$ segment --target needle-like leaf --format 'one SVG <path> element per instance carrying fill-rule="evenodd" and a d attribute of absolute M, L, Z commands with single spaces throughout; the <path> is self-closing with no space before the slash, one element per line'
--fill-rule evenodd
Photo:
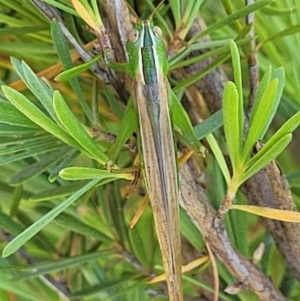
<path fill-rule="evenodd" d="M 86 151 L 90 153 L 93 158 L 97 159 L 100 163 L 104 165 L 108 159 L 108 158 L 95 143 L 90 136 L 89 136 L 80 123 L 70 110 L 62 96 L 59 91 L 55 91 L 54 96 L 53 103 L 55 111 L 60 122 L 64 127 L 71 137 L 73 137 Z"/>
<path fill-rule="evenodd" d="M 33 224 L 20 234 L 7 245 L 4 249 L 2 255 L 4 258 L 14 253 L 36 234 L 41 230 L 48 224 L 58 215 L 69 206 L 74 202 L 87 191 L 95 185 L 100 180 L 96 179 L 98 180 L 93 180 L 77 191 L 65 201 L 60 204 L 53 209 Z"/>
<path fill-rule="evenodd" d="M 237 89 L 234 83 L 228 82 L 224 88 L 223 97 L 223 114 L 224 128 L 227 146 L 228 151 L 234 171 L 236 169 L 239 163 L 242 145 L 242 141 L 240 136 L 241 132 L 240 126 L 239 105 L 239 97 Z"/>

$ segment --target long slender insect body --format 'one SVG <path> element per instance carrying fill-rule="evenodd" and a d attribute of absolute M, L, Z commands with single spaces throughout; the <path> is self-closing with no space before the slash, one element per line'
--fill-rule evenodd
<path fill-rule="evenodd" d="M 161 250 L 164 267 L 167 277 L 168 289 L 170 300 L 175 301 L 179 301 L 183 300 L 182 291 L 181 268 L 181 250 L 178 205 L 178 187 L 176 154 L 173 137 L 173 131 L 170 118 L 169 105 L 169 85 L 166 77 L 167 67 L 167 63 L 165 51 L 163 43 L 161 39 L 161 30 L 155 26 L 148 20 L 135 24 L 135 29 L 130 33 L 127 45 L 131 69 L 131 76 L 134 82 L 133 87 L 135 100 L 139 115 L 140 139 L 142 148 L 145 180 L 154 215 L 156 230 Z"/>

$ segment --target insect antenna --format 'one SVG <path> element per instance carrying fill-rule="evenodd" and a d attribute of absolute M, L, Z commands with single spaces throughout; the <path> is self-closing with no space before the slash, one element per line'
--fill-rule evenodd
<path fill-rule="evenodd" d="M 123 0 L 126 5 L 132 14 L 136 17 L 137 21 L 140 21 L 140 19 L 136 12 L 135 11 L 130 5 L 127 1 Z"/>
<path fill-rule="evenodd" d="M 154 15 L 158 10 L 164 2 L 166 0 L 162 0 L 158 5 L 153 11 L 149 17 L 150 21 L 152 19 Z"/>

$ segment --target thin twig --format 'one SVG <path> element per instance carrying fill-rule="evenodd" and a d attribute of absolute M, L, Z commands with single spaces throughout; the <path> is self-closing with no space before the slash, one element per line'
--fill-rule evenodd
<path fill-rule="evenodd" d="M 251 202 L 257 205 L 264 207 L 278 208 L 284 210 L 297 211 L 296 207 L 291 196 L 291 193 L 289 185 L 285 177 L 274 160 L 263 169 L 246 182 L 243 187 L 243 191 Z M 298 280 L 300 280 L 300 240 L 299 236 L 300 230 L 300 223 L 293 223 L 283 222 L 275 220 L 263 218 L 263 220 L 268 230 L 272 235 L 276 244 L 278 249 L 289 264 Z"/>
<path fill-rule="evenodd" d="M 193 175 L 192 171 L 187 164 L 180 168 L 180 204 L 188 214 L 192 221 L 201 232 L 205 239 L 209 244 L 212 250 L 228 270 L 237 280 L 237 282 L 243 283 L 244 287 L 253 292 L 262 301 L 286 301 L 285 297 L 275 288 L 270 279 L 266 276 L 249 260 L 236 251 L 233 247 L 226 232 L 224 224 L 221 220 L 217 218 L 216 211 L 209 205 L 203 190 L 197 184 L 195 180 L 198 175 Z"/>
<path fill-rule="evenodd" d="M 36 7 L 45 17 L 51 21 L 51 20 L 56 19 L 63 33 L 68 40 L 73 46 L 80 55 L 82 59 L 86 62 L 91 60 L 92 58 L 84 49 L 84 48 L 80 46 L 76 40 L 70 32 L 65 25 L 60 13 L 57 9 L 51 6 L 46 3 L 39 0 L 30 0 Z M 93 72 L 98 77 L 105 82 L 108 82 L 108 79 L 104 70 L 101 70 L 99 66 L 97 64 L 93 64 L 90 68 Z"/>

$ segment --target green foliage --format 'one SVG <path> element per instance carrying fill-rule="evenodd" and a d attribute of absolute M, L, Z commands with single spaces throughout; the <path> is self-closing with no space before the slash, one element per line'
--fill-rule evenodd
<path fill-rule="evenodd" d="M 89 189 L 95 185 L 98 181 L 98 179 L 90 182 L 82 188 L 77 191 L 70 197 L 67 200 L 56 207 L 53 210 L 46 214 L 40 219 L 29 227 L 19 235 L 11 242 L 7 245 L 3 251 L 3 257 L 6 257 L 12 254 L 16 251 L 22 246 L 37 233 L 42 229 L 63 211 L 75 201 L 83 194 Z"/>
<path fill-rule="evenodd" d="M 176 96 L 172 92 L 171 110 L 171 114 L 173 123 L 175 127 L 175 131 L 178 131 L 179 133 L 182 137 L 182 141 L 193 149 L 197 151 L 203 151 L 203 148 L 199 142 L 199 138 L 197 137 L 196 136 L 193 128 L 189 118 L 186 112 L 183 108 L 181 104 L 178 100 Z M 213 130 L 209 128 L 209 132 L 205 134 L 209 133 Z"/>
<path fill-rule="evenodd" d="M 65 69 L 69 69 L 73 67 L 73 66 L 69 53 L 68 47 L 62 32 L 57 22 L 54 20 L 51 24 L 51 31 L 54 43 L 55 46 L 60 59 Z M 73 78 L 69 80 L 69 81 L 76 96 L 82 108 L 82 109 L 90 121 L 93 123 L 93 120 L 91 111 L 89 107 L 86 102 L 80 86 L 79 82 L 77 78 Z"/>
<path fill-rule="evenodd" d="M 224 127 L 227 146 L 228 151 L 231 161 L 233 172 L 232 180 L 228 183 L 229 189 L 228 193 L 232 194 L 236 193 L 240 185 L 277 157 L 286 147 L 290 142 L 292 138 L 291 134 L 300 124 L 299 112 L 290 118 L 273 136 L 259 152 L 250 158 L 250 155 L 257 141 L 262 139 L 276 112 L 284 83 L 284 74 L 282 69 L 278 69 L 272 75 L 270 67 L 263 78 L 254 102 L 252 111 L 249 122 L 249 129 L 243 143 L 243 118 L 244 120 L 241 71 L 238 49 L 232 41 L 231 48 L 234 76 L 236 84 L 228 82 L 225 87 L 223 97 L 223 109 Z M 228 174 L 226 170 L 225 179 Z"/>
<path fill-rule="evenodd" d="M 129 225 L 145 194 L 142 185 L 138 184 L 136 135 L 138 124 L 138 117 L 131 98 L 127 99 L 123 83 L 129 80 L 120 76 L 128 69 L 127 63 L 106 62 L 105 54 L 89 52 L 90 62 L 75 62 L 72 56 L 73 48 L 67 41 L 58 20 L 48 21 L 30 1 L 14 0 L 0 0 L 0 53 L 1 57 L 0 70 L 1 81 L 0 102 L 0 251 L 0 300 L 148 300 L 150 295 L 156 300 L 167 299 L 160 296 L 161 284 L 146 284 L 153 275 L 162 273 L 162 264 L 151 210 L 148 206 L 134 229 L 130 230 Z M 291 147 L 285 150 L 292 139 L 298 145 L 300 116 L 299 99 L 299 42 L 296 34 L 299 30 L 300 12 L 298 3 L 284 0 L 275 2 L 263 0 L 245 7 L 242 1 L 223 1 L 223 6 L 214 1 L 184 1 L 174 0 L 163 4 L 153 17 L 154 23 L 162 27 L 170 58 L 168 76 L 172 93 L 172 119 L 177 142 L 196 151 L 202 150 L 199 138 L 208 148 L 206 158 L 195 158 L 207 179 L 204 184 L 197 178 L 197 183 L 205 187 L 210 204 L 218 206 L 227 190 L 237 196 L 239 205 L 226 216 L 226 230 L 238 250 L 250 258 L 260 241 L 266 241 L 266 250 L 259 266 L 281 289 L 287 299 L 296 300 L 300 299 L 299 284 L 294 275 L 286 269 L 287 265 L 278 254 L 270 235 L 255 216 L 245 214 L 247 200 L 238 190 L 244 182 L 279 156 L 280 164 L 292 187 L 296 204 L 299 208 L 299 163 L 297 151 Z M 218 68 L 222 67 L 232 80 L 226 83 L 223 94 L 223 108 L 200 123 L 193 125 L 179 100 L 188 88 Z M 96 38 L 82 27 L 86 22 L 96 32 L 99 43 L 102 23 L 97 6 L 106 11 L 103 1 L 81 1 L 90 16 L 89 23 L 74 9 L 70 1 L 47 0 L 42 2 L 59 9 L 66 26 L 81 46 Z M 255 30 L 259 43 L 256 47 L 259 65 L 262 76 L 247 125 L 244 114 L 249 87 L 245 62 L 253 39 L 249 35 L 250 26 L 245 25 L 244 18 L 251 12 L 255 12 Z M 180 208 L 181 230 L 185 249 L 202 254 L 206 253 L 205 241 L 185 210 Z M 206 264 L 184 275 L 184 294 L 197 298 L 200 290 L 213 291 L 213 284 L 199 280 L 198 274 L 211 277 L 210 265 Z M 157 3 L 146 1 L 128 1 L 140 15 L 148 17 Z M 221 290 L 235 281 L 224 265 L 218 262 Z M 199 12 L 206 19 L 207 28 L 186 38 Z M 255 296 L 242 292 L 233 297 L 220 291 L 221 300 L 258 300 Z M 180 78 L 180 68 L 205 63 L 203 68 L 192 73 L 187 78 Z M 282 212 L 265 210 L 264 216 L 282 218 Z M 107 82 L 92 70 L 95 66 L 112 81 Z M 120 30 L 111 23 L 110 37 Z M 210 34 L 212 41 L 197 41 Z M 257 151 L 256 142 L 263 140 L 262 148 Z M 111 84 L 115 81 L 119 83 L 119 87 Z M 18 76 L 22 82 L 15 81 Z M 49 285 L 49 278 L 54 284 Z"/>

